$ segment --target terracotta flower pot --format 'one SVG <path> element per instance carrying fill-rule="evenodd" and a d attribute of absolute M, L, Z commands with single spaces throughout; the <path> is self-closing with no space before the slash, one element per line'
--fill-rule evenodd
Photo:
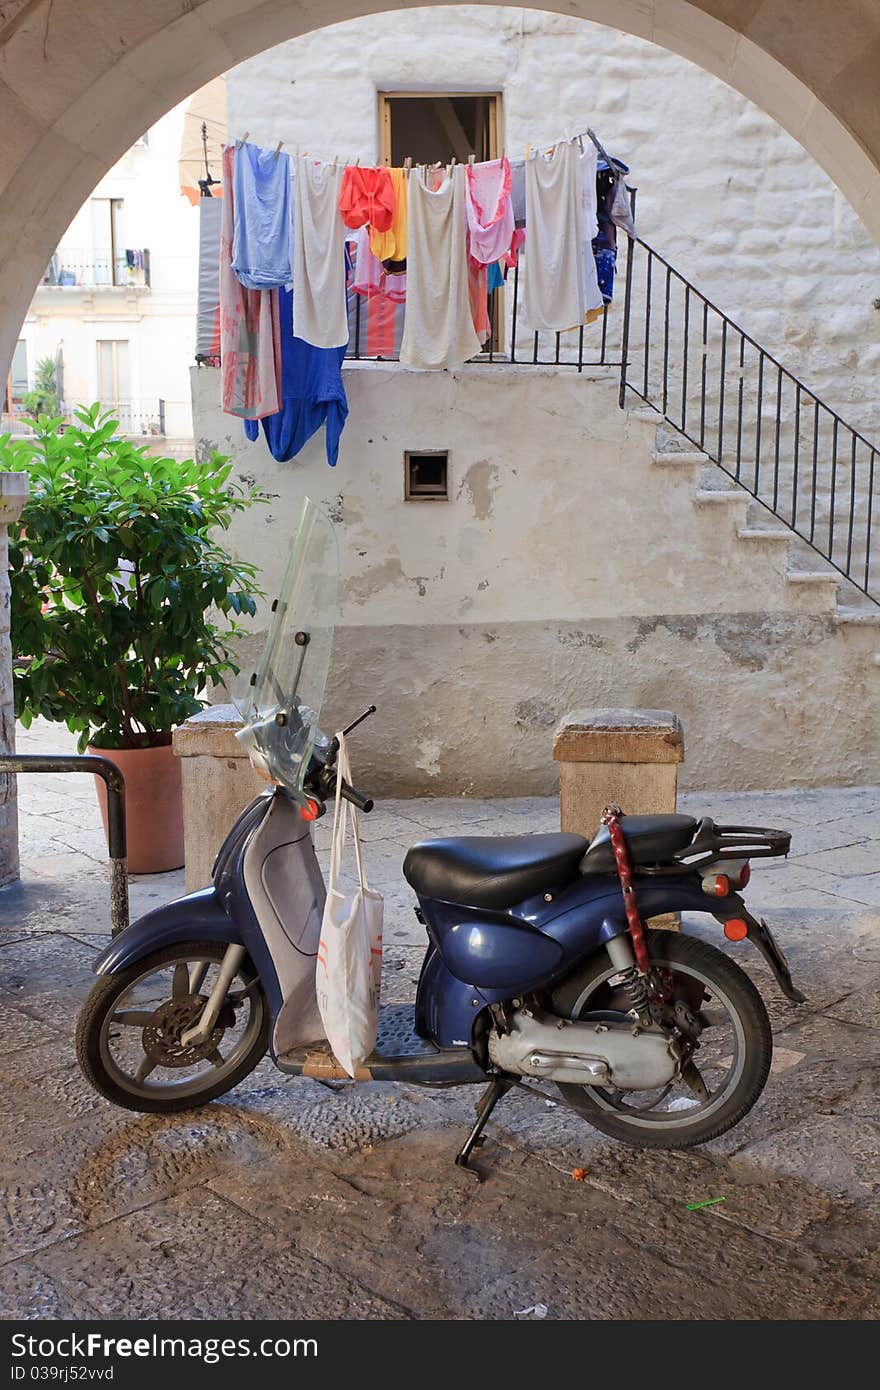
<path fill-rule="evenodd" d="M 172 748 L 169 744 L 145 749 L 108 749 L 89 747 L 88 753 L 108 758 L 119 767 L 125 779 L 125 794 L 128 868 L 131 873 L 158 873 L 181 867 L 184 863 L 183 815 L 180 760 L 174 756 Z M 107 832 L 107 800 L 105 784 L 100 777 L 95 779 L 105 832 Z"/>

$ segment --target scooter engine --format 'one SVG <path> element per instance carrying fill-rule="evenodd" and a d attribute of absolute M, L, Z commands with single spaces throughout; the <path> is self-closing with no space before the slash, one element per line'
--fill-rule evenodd
<path fill-rule="evenodd" d="M 612 1086 L 621 1091 L 651 1089 L 666 1086 L 675 1076 L 680 1064 L 672 1043 L 662 1032 L 640 1030 L 632 1024 L 600 1021 L 577 1022 L 521 1008 L 510 1017 L 510 1030 L 505 1033 L 491 1032 L 488 1041 L 488 1053 L 494 1064 L 506 1072 L 565 1083 L 596 1086 Z"/>

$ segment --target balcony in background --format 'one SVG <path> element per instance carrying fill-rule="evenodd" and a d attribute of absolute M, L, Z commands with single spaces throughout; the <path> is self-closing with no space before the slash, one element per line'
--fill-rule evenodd
<path fill-rule="evenodd" d="M 102 402 L 102 409 L 110 413 L 119 423 L 118 435 L 141 441 L 151 438 L 164 437 L 166 433 L 165 400 L 161 398 L 143 399 L 126 398 L 116 401 Z M 13 400 L 11 413 L 4 412 L 0 418 L 0 431 L 8 431 L 17 437 L 31 434 L 30 428 L 23 423 L 26 412 L 20 401 Z M 66 402 L 58 410 L 67 424 L 79 427 L 79 423 L 73 416 L 79 404 Z"/>
<path fill-rule="evenodd" d="M 150 265 L 150 251 L 145 248 L 131 248 L 114 252 L 110 250 L 65 248 L 55 252 L 41 282 L 43 287 L 88 289 L 121 288 L 149 289 L 151 284 Z"/>

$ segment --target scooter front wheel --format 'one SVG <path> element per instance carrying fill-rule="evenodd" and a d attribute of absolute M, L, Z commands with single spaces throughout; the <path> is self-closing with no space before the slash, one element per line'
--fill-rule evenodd
<path fill-rule="evenodd" d="M 77 1057 L 85 1077 L 98 1092 L 116 1104 L 135 1111 L 171 1113 L 198 1107 L 230 1090 L 253 1070 L 268 1050 L 270 1016 L 262 986 L 247 958 L 231 983 L 213 1029 L 203 1042 L 184 1043 L 184 1034 L 196 1023 L 210 994 L 226 949 L 223 944 L 214 942 L 185 942 L 154 952 L 123 971 L 101 978 L 91 991 L 80 1014 L 76 1037 Z"/>

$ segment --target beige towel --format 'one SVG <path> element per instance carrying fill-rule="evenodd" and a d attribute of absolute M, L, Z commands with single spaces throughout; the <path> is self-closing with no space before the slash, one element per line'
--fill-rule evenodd
<path fill-rule="evenodd" d="M 407 251 L 407 296 L 400 360 L 406 367 L 437 370 L 457 366 L 482 350 L 471 315 L 468 285 L 465 167 L 458 164 L 435 192 L 427 187 L 420 171 L 413 171 L 409 181 Z"/>
<path fill-rule="evenodd" d="M 537 153 L 525 161 L 526 237 L 522 283 L 523 299 L 522 326 L 527 332 L 564 330 L 583 322 L 586 309 L 585 282 L 586 275 L 585 254 L 584 186 L 578 170 L 577 146 L 570 142 L 558 144 L 549 158 Z"/>
<path fill-rule="evenodd" d="M 344 167 L 297 157 L 294 196 L 293 317 L 295 336 L 318 348 L 335 348 L 347 344 L 349 336 L 345 281 L 345 226 L 338 206 Z"/>

